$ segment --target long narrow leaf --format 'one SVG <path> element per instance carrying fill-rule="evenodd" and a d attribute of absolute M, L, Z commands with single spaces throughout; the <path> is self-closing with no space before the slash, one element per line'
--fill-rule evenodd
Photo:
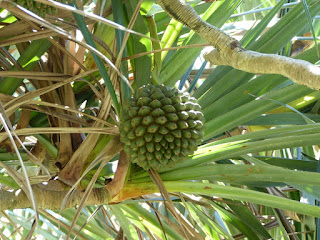
<path fill-rule="evenodd" d="M 115 91 L 108 74 L 101 58 L 96 55 L 95 53 L 91 52 L 91 53 L 104 80 L 112 99 L 115 108 L 117 113 L 120 113 L 120 109 L 119 104 L 117 98 L 115 94 Z M 83 19 L 79 14 L 75 13 L 73 13 L 73 15 L 84 37 L 84 38 L 89 45 L 95 48 L 96 48 L 95 44 L 87 27 L 86 24 Z M 75 0 L 74 3 L 75 7 L 76 5 Z"/>
<path fill-rule="evenodd" d="M 216 184 L 208 183 L 193 182 L 187 181 L 165 181 L 164 184 L 169 192 L 183 192 L 189 194 L 198 194 L 205 195 L 211 197 L 217 196 L 219 197 L 236 200 L 249 202 L 266 206 L 274 208 L 278 208 L 298 213 L 316 217 L 320 217 L 320 208 L 316 206 L 313 206 L 289 199 L 279 197 L 256 191 L 228 186 L 224 186 Z M 153 193 L 158 191 L 157 186 L 150 184 L 150 182 L 146 183 L 131 183 L 125 186 L 123 190 L 125 193 L 128 189 L 128 194 L 132 194 L 132 196 L 142 191 L 145 194 Z"/>

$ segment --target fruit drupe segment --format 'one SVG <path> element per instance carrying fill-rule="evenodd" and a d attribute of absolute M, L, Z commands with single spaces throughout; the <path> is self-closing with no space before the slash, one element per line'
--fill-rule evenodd
<path fill-rule="evenodd" d="M 122 110 L 120 128 L 121 140 L 125 145 L 124 149 L 130 156 L 132 162 L 147 170 L 151 168 L 155 170 L 160 171 L 166 167 L 173 167 L 176 163 L 187 159 L 190 154 L 193 154 L 197 147 L 202 142 L 203 136 L 203 126 L 204 118 L 200 107 L 195 98 L 191 97 L 188 93 L 181 92 L 176 89 L 166 87 L 162 85 L 153 86 L 150 84 L 138 88 L 132 98 L 127 102 Z"/>

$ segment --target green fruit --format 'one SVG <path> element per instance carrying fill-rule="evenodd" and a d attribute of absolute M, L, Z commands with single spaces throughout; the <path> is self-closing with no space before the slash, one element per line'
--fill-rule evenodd
<path fill-rule="evenodd" d="M 150 84 L 139 88 L 123 108 L 121 113 L 120 132 L 121 141 L 125 144 L 124 150 L 130 155 L 132 162 L 147 170 L 151 168 L 155 170 L 160 171 L 168 167 L 172 167 L 178 162 L 184 160 L 197 149 L 197 145 L 201 143 L 203 138 L 204 120 L 200 105 L 197 103 L 195 98 L 191 97 L 186 93 L 160 85 L 154 86 Z"/>
<path fill-rule="evenodd" d="M 56 14 L 57 10 L 58 9 L 54 7 L 49 5 L 37 2 L 36 2 L 33 0 L 14 0 L 12 1 L 23 7 L 43 17 L 45 17 L 46 14 Z M 69 4 L 72 3 L 72 0 L 55 0 L 57 1 L 65 4 Z"/>

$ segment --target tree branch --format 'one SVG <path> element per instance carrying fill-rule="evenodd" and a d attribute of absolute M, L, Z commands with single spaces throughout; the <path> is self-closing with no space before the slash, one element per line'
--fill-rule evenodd
<path fill-rule="evenodd" d="M 159 191 L 156 185 L 151 182 L 145 183 L 126 184 L 116 196 L 111 199 L 107 188 L 93 188 L 85 203 L 85 206 L 117 203 L 135 197 L 139 197 L 143 195 L 154 193 Z M 64 199 L 70 188 L 58 181 L 49 181 L 50 186 L 39 184 L 32 186 L 33 191 L 38 208 L 42 209 L 59 210 Z M 0 211 L 4 210 L 29 208 L 33 206 L 24 192 L 19 189 L 15 191 L 2 191 L 0 194 Z M 79 190 L 75 190 L 64 207 L 67 208 L 71 208 L 79 205 L 86 191 Z"/>
<path fill-rule="evenodd" d="M 80 153 L 78 153 L 78 157 L 77 158 L 73 157 L 71 159 L 68 163 L 66 167 L 62 169 L 59 174 L 59 180 L 71 186 L 78 180 L 84 167 L 86 163 L 87 157 L 82 154 L 83 158 L 82 159 Z M 115 155 L 121 151 L 123 147 L 123 143 L 121 143 L 119 134 L 118 136 L 117 134 L 114 138 L 112 138 L 103 151 L 105 152 L 104 158 L 107 159 L 111 160 Z M 96 136 L 92 135 L 90 135 L 94 137 Z M 78 159 L 80 161 L 75 161 Z"/>
<path fill-rule="evenodd" d="M 298 60 L 274 54 L 264 54 L 243 49 L 238 41 L 214 26 L 209 24 L 201 19 L 191 6 L 181 0 L 158 0 L 158 2 L 167 13 L 193 30 L 212 45 L 215 49 L 205 55 L 205 59 L 216 65 L 227 65 L 237 69 L 256 74 L 280 74 L 290 79 L 296 83 L 301 85 L 305 85 L 316 90 L 320 89 L 320 68 L 304 60 Z"/>
<path fill-rule="evenodd" d="M 68 190 L 58 191 L 48 190 L 45 185 L 41 186 L 37 185 L 32 187 L 35 198 L 38 208 L 48 209 L 55 210 L 59 210 L 61 206 L 62 202 L 64 198 L 68 192 Z M 3 210 L 22 208 L 27 208 L 31 207 L 31 203 L 24 192 L 19 189 L 13 192 L 9 191 L 2 191 L 0 194 L 0 211 Z M 107 204 L 109 197 L 108 193 L 105 188 L 97 188 L 93 189 L 86 202 L 86 205 L 98 205 Z M 84 196 L 85 192 L 80 190 L 76 190 L 71 196 L 66 205 L 65 208 L 69 208 L 74 207 L 79 204 Z"/>
<path fill-rule="evenodd" d="M 120 192 L 124 185 L 128 170 L 130 163 L 130 158 L 128 154 L 123 150 L 120 153 L 117 170 L 116 171 L 113 179 L 110 183 L 106 185 L 106 189 L 111 197 L 112 198 L 114 197 Z"/>

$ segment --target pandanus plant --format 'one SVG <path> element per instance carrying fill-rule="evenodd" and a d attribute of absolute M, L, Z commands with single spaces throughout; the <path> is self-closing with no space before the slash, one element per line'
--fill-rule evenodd
<path fill-rule="evenodd" d="M 318 163 L 320 138 L 319 107 L 320 70 L 316 64 L 319 58 L 317 40 L 319 25 L 320 2 L 316 0 L 290 1 L 270 1 L 267 8 L 246 12 L 242 11 L 250 4 L 239 0 L 209 1 L 153 0 L 59 1 L 47 0 L 25 1 L 12 1 L 4 0 L 0 2 L 1 12 L 0 45 L 0 117 L 2 129 L 0 135 L 1 231 L 1 237 L 24 238 L 29 239 L 41 235 L 47 239 L 57 239 L 62 236 L 84 239 L 243 239 L 316 239 L 320 210 L 318 206 L 320 181 Z M 256 22 L 236 37 L 237 23 L 251 23 L 242 17 Z M 212 47 L 203 57 L 203 47 Z M 256 7 L 261 1 L 251 1 Z M 251 18 L 254 11 L 257 19 Z"/>

